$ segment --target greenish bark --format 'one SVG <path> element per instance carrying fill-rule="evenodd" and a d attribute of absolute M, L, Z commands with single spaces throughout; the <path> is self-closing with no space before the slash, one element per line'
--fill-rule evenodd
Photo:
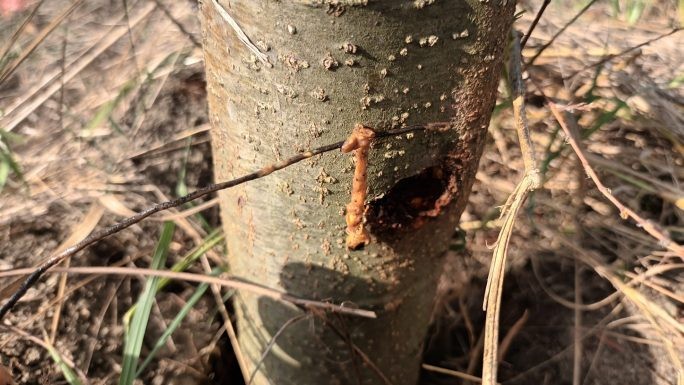
<path fill-rule="evenodd" d="M 245 279 L 307 298 L 347 303 L 379 313 L 376 320 L 341 317 L 334 314 L 311 316 L 286 327 L 262 363 L 254 384 L 369 384 L 384 383 L 366 360 L 353 352 L 352 344 L 362 351 L 393 384 L 415 384 L 418 378 L 423 342 L 428 327 L 444 253 L 470 192 L 496 93 L 505 42 L 513 18 L 514 4 L 474 0 L 281 1 L 269 0 L 220 1 L 249 41 L 242 40 L 218 12 L 213 0 L 204 0 L 201 9 L 216 178 L 220 181 L 239 176 L 305 149 L 345 139 L 357 122 L 380 131 L 398 126 L 443 123 L 447 129 L 419 132 L 375 143 L 370 150 L 367 226 L 372 242 L 360 251 L 346 250 L 344 209 L 349 200 L 354 165 L 351 156 L 339 153 L 325 154 L 220 194 L 222 217 L 229 250 L 228 261 L 232 273 Z M 302 311 L 246 292 L 235 296 L 239 342 L 252 371 L 279 328 Z"/>

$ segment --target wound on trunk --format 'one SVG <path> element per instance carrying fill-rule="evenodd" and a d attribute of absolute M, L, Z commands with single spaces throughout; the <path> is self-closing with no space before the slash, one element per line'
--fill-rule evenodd
<path fill-rule="evenodd" d="M 401 237 L 402 231 L 409 231 L 419 229 L 431 218 L 438 217 L 452 201 L 457 192 L 457 178 L 443 162 L 439 165 L 427 168 L 415 175 L 398 181 L 389 191 L 381 197 L 370 202 L 366 213 L 367 225 L 372 229 L 374 234 L 381 239 L 386 239 L 388 235 Z"/>
<path fill-rule="evenodd" d="M 346 245 L 349 249 L 356 249 L 370 242 L 370 238 L 368 233 L 364 226 L 365 203 L 367 191 L 367 178 L 368 156 L 369 149 L 371 142 L 375 135 L 373 130 L 360 124 L 357 124 L 350 135 L 341 147 L 343 153 L 354 151 L 355 166 L 350 203 L 347 204 L 345 217 L 347 226 L 346 230 L 347 234 Z"/>

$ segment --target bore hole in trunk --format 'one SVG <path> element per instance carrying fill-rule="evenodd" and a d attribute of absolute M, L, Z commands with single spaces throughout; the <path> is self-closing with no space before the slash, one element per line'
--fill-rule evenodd
<path fill-rule="evenodd" d="M 366 217 L 369 225 L 373 233 L 380 234 L 402 230 L 409 230 L 421 227 L 429 217 L 436 217 L 444 206 L 451 200 L 452 195 L 453 177 L 448 174 L 441 165 L 428 168 L 413 176 L 401 180 L 392 187 L 384 196 L 369 203 L 369 210 Z"/>

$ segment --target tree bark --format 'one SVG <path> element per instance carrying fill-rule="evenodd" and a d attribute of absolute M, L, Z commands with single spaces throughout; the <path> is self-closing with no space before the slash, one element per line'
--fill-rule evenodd
<path fill-rule="evenodd" d="M 254 384 L 384 384 L 378 370 L 393 384 L 415 384 L 418 379 L 423 342 L 429 324 L 444 253 L 464 207 L 473 181 L 497 89 L 504 47 L 513 18 L 514 3 L 503 0 L 286 0 L 220 0 L 220 5 L 234 22 L 232 27 L 213 0 L 203 0 L 201 10 L 216 179 L 220 181 L 238 176 L 308 148 L 344 140 L 357 123 L 381 131 L 402 125 L 434 125 L 442 129 L 416 132 L 373 143 L 369 151 L 366 227 L 372 237 L 369 244 L 356 251 L 346 249 L 344 210 L 350 198 L 354 165 L 350 154 L 324 154 L 220 194 L 222 217 L 228 245 L 228 266 L 234 275 L 306 298 L 334 301 L 377 311 L 379 318 L 374 320 L 315 314 L 293 323 L 280 333 L 258 369 Z M 254 370 L 272 339 L 286 322 L 303 313 L 298 309 L 244 292 L 234 296 L 239 341 L 250 372 Z"/>

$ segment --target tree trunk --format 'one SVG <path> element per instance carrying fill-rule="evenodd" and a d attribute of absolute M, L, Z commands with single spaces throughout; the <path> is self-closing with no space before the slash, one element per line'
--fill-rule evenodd
<path fill-rule="evenodd" d="M 435 289 L 442 270 L 442 257 L 464 207 L 473 182 L 497 88 L 504 48 L 513 18 L 514 3 L 503 0 L 227 0 L 203 0 L 201 10 L 216 180 L 234 178 L 308 148 L 344 140 L 358 122 L 379 132 L 403 125 L 429 125 L 441 127 L 375 141 L 369 152 L 366 228 L 372 237 L 370 243 L 358 250 L 348 250 L 345 244 L 345 208 L 350 199 L 354 164 L 350 155 L 337 152 L 320 155 L 256 181 L 220 193 L 222 217 L 228 244 L 228 264 L 233 275 L 310 299 L 329 300 L 378 312 L 377 320 L 315 314 L 289 323 L 265 356 L 254 380 L 254 384 L 383 384 L 379 371 L 394 385 L 417 383 L 423 343 L 433 309 Z M 240 347 L 252 372 L 280 328 L 303 311 L 248 293 L 234 295 Z"/>

